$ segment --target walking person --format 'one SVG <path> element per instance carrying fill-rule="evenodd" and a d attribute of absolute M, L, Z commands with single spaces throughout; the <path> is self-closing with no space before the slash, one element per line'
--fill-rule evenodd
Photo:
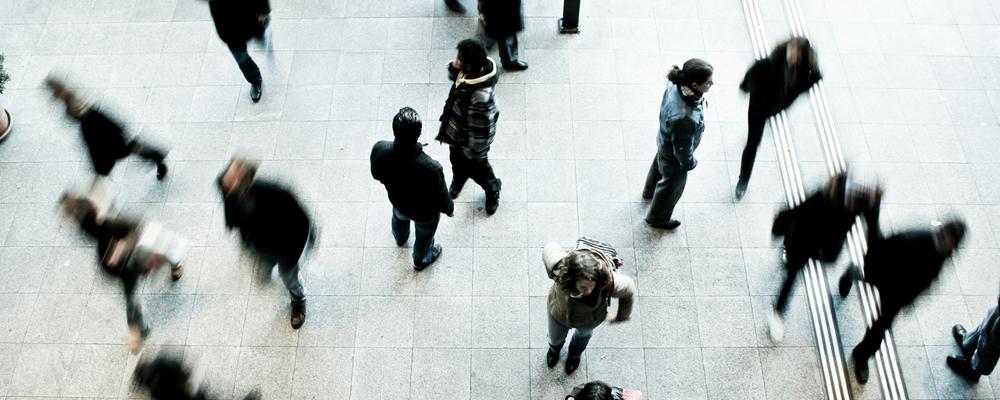
<path fill-rule="evenodd" d="M 158 354 L 153 360 L 139 360 L 133 373 L 133 380 L 137 387 L 147 390 L 152 400 L 208 400 L 206 388 L 202 387 L 193 376 L 192 372 L 177 358 Z M 254 390 L 243 398 L 243 400 L 259 400 L 261 396 L 259 390 Z"/>
<path fill-rule="evenodd" d="M 967 226 L 961 219 L 951 219 L 930 230 L 918 230 L 899 233 L 883 239 L 879 231 L 868 231 L 868 251 L 865 257 L 864 280 L 877 288 L 880 300 L 879 317 L 866 332 L 862 340 L 851 352 L 855 362 L 855 377 L 859 383 L 866 383 L 869 378 L 868 361 L 878 350 L 886 332 L 901 309 L 910 304 L 937 279 L 944 263 L 949 259 L 961 243 Z M 854 281 L 862 279 L 860 269 L 852 265 L 840 278 L 839 290 L 842 297 L 848 294 Z"/>
<path fill-rule="evenodd" d="M 183 276 L 183 260 L 187 250 L 187 242 L 176 234 L 163 228 L 161 224 L 153 222 L 141 224 L 128 218 L 115 217 L 98 220 L 97 211 L 93 203 L 87 198 L 64 194 L 60 201 L 62 211 L 67 216 L 75 220 L 86 234 L 97 242 L 97 257 L 103 269 L 119 278 L 122 282 L 126 301 L 126 314 L 129 331 L 129 348 L 134 352 L 138 351 L 144 339 L 148 336 L 150 329 L 143 317 L 140 303 L 135 294 L 141 278 L 166 265 L 170 266 L 172 280 L 177 281 Z"/>
<path fill-rule="evenodd" d="M 449 192 L 452 199 L 458 198 L 467 181 L 471 178 L 485 190 L 485 209 L 488 214 L 493 215 L 498 208 L 501 185 L 501 180 L 496 176 L 488 159 L 488 153 L 494 139 L 499 112 L 495 103 L 495 88 L 498 78 L 495 62 L 486 55 L 486 49 L 480 41 L 473 39 L 465 39 L 458 43 L 456 57 L 448 66 L 449 79 L 453 82 L 440 119 L 440 129 L 436 139 L 449 145 L 449 156 L 452 166 L 453 176 Z"/>
<path fill-rule="evenodd" d="M 735 193 L 735 198 L 740 201 L 745 194 L 753 168 L 757 151 L 762 139 L 766 121 L 770 117 L 779 113 L 789 107 L 799 95 L 807 91 L 822 78 L 817 62 L 817 56 L 808 39 L 801 37 L 793 37 L 776 46 L 769 57 L 756 61 L 747 72 L 740 86 L 740 90 L 749 94 L 748 125 L 747 141 L 742 154 L 740 174 Z"/>
<path fill-rule="evenodd" d="M 636 390 L 613 387 L 601 381 L 592 381 L 585 384 L 578 385 L 574 387 L 570 394 L 566 396 L 565 400 L 643 400 L 642 392 Z"/>
<path fill-rule="evenodd" d="M 220 176 L 217 182 L 224 204 L 227 229 L 238 229 L 244 244 L 253 250 L 267 266 L 277 267 L 283 282 L 291 297 L 291 313 L 290 322 L 293 329 L 301 328 L 306 316 L 306 291 L 300 275 L 301 266 L 307 254 L 314 244 L 315 234 L 310 218 L 303 207 L 290 190 L 280 185 L 256 178 L 257 163 L 234 157 Z"/>
<path fill-rule="evenodd" d="M 100 180 L 107 177 L 112 171 L 118 161 L 130 155 L 134 154 L 155 164 L 157 169 L 157 180 L 163 180 L 169 170 L 164 162 L 166 156 L 165 152 L 136 138 L 127 138 L 121 124 L 113 119 L 83 97 L 67 87 L 66 83 L 56 77 L 50 76 L 45 79 L 45 84 L 54 98 L 64 103 L 67 115 L 80 123 L 80 131 L 87 148 L 92 167 Z"/>
<path fill-rule="evenodd" d="M 878 232 L 879 217 L 882 189 L 876 185 L 872 187 L 860 184 L 849 178 L 847 173 L 840 173 L 830 178 L 824 188 L 812 194 L 798 206 L 781 211 L 775 218 L 772 228 L 772 236 L 784 238 L 784 260 L 786 275 L 775 304 L 770 323 L 770 334 L 772 341 L 779 342 L 783 339 L 784 325 L 783 317 L 792 288 L 798 275 L 811 257 L 819 262 L 832 262 L 837 259 L 841 251 L 848 232 L 859 215 L 864 217 L 868 232 Z"/>
<path fill-rule="evenodd" d="M 642 195 L 644 199 L 652 200 L 645 222 L 653 228 L 672 230 L 680 226 L 681 222 L 673 218 L 673 211 L 681 197 L 686 183 L 688 171 L 692 170 L 698 165 L 694 153 L 700 142 L 705 127 L 702 109 L 703 95 L 709 91 L 713 84 L 713 67 L 704 60 L 693 58 L 685 62 L 682 69 L 674 66 L 667 76 L 669 82 L 663 96 L 659 115 L 660 123 L 657 138 L 658 150 L 648 173 Z"/>
<path fill-rule="evenodd" d="M 570 329 L 576 330 L 571 340 L 565 367 L 566 374 L 572 374 L 577 370 L 584 352 L 595 329 L 606 321 L 613 324 L 630 319 L 636 289 L 633 279 L 615 270 L 621 263 L 613 249 L 609 245 L 587 238 L 580 238 L 574 250 L 565 251 L 556 243 L 548 243 L 543 250 L 543 261 L 548 277 L 554 281 L 549 291 L 547 302 L 549 349 L 546 356 L 548 368 L 554 367 L 560 359 L 560 353 Z M 619 298 L 617 316 L 607 318 L 611 298 Z"/>
<path fill-rule="evenodd" d="M 394 141 L 378 141 L 373 147 L 370 159 L 372 176 L 384 185 L 393 208 L 392 213 L 392 234 L 398 246 L 403 246 L 409 238 L 411 220 L 415 226 L 416 235 L 413 247 L 414 268 L 419 271 L 431 265 L 442 254 L 442 247 L 435 243 L 434 236 L 442 213 L 450 217 L 454 214 L 454 203 L 448 192 L 442 166 L 423 151 L 423 144 L 418 142 L 422 127 L 422 123 L 417 112 L 409 107 L 402 107 L 393 119 Z"/>
<path fill-rule="evenodd" d="M 1000 297 L 998 297 L 998 304 L 993 306 L 982 321 L 973 331 L 969 332 L 960 324 L 954 325 L 952 331 L 953 336 L 962 351 L 958 354 L 951 355 L 946 358 L 946 364 L 956 373 L 971 381 L 977 381 L 983 375 L 990 375 L 996 366 L 1000 355 L 1000 309 Z"/>
<path fill-rule="evenodd" d="M 251 85 L 250 96 L 253 102 L 258 102 L 262 95 L 262 76 L 258 66 L 251 57 L 247 49 L 247 42 L 253 39 L 264 42 L 270 51 L 270 43 L 268 30 L 271 9 L 268 0 L 208 0 L 210 12 L 220 39 L 225 43 L 232 54 L 245 78 Z"/>
<path fill-rule="evenodd" d="M 517 32 L 523 31 L 523 22 L 521 0 L 478 0 L 478 6 L 480 13 L 480 21 L 486 33 L 498 46 L 502 67 L 508 71 L 520 71 L 528 68 L 528 64 L 520 60 L 518 56 L 518 43 Z"/>

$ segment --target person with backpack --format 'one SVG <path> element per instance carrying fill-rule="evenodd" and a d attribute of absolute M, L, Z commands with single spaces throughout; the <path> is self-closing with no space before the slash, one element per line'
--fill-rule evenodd
<path fill-rule="evenodd" d="M 990 375 L 1000 359 L 1000 308 L 1000 297 L 998 297 L 998 303 L 989 309 L 986 316 L 982 321 L 973 331 L 969 332 L 960 324 L 954 325 L 952 331 L 953 336 L 961 350 L 959 354 L 949 355 L 946 359 L 946 365 L 956 373 L 973 382 L 977 381 L 983 375 Z"/>
<path fill-rule="evenodd" d="M 566 396 L 565 400 L 643 400 L 643 396 L 642 392 L 636 390 L 613 387 L 603 382 L 598 380 L 579 385 L 573 388 L 570 394 Z"/>
<path fill-rule="evenodd" d="M 554 242 L 546 245 L 543 251 L 543 262 L 548 277 L 554 281 L 549 291 L 547 302 L 549 348 L 546 358 L 548 368 L 553 368 L 560 360 L 560 353 L 570 329 L 575 329 L 570 345 L 565 367 L 566 374 L 573 374 L 579 366 L 582 355 L 595 329 L 606 321 L 615 324 L 630 319 L 636 288 L 633 279 L 617 270 L 621 263 L 614 248 L 604 243 L 588 238 L 582 238 L 577 241 L 577 247 L 567 252 Z M 619 298 L 617 314 L 611 318 L 607 317 L 612 298 Z"/>

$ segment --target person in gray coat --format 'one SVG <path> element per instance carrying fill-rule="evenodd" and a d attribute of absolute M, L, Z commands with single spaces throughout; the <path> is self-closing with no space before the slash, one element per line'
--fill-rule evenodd
<path fill-rule="evenodd" d="M 673 210 L 683 194 L 688 172 L 697 166 L 697 160 L 694 156 L 694 152 L 700 142 L 704 128 L 704 120 L 702 112 L 703 95 L 708 92 L 714 83 L 712 79 L 713 67 L 704 60 L 693 58 L 685 62 L 682 69 L 674 66 L 667 77 L 671 84 L 666 88 L 660 108 L 660 126 L 657 138 L 658 150 L 649 170 L 642 195 L 644 199 L 652 200 L 645 222 L 655 228 L 672 230 L 680 226 L 680 221 L 672 219 Z"/>
<path fill-rule="evenodd" d="M 548 367 L 552 368 L 558 363 L 561 350 L 570 329 L 576 329 L 571 341 L 564 371 L 570 375 L 578 368 L 582 355 L 595 329 L 606 321 L 614 323 L 629 320 L 633 304 L 635 292 L 635 284 L 631 277 L 615 271 L 617 263 L 613 257 L 598 247 L 587 244 L 595 242 L 585 238 L 578 241 L 577 249 L 565 251 L 556 243 L 548 243 L 543 250 L 543 261 L 548 277 L 554 281 L 547 299 L 549 347 L 546 359 Z M 619 299 L 617 314 L 612 319 L 607 318 L 611 297 Z"/>
<path fill-rule="evenodd" d="M 972 381 L 977 381 L 981 375 L 990 375 L 1000 359 L 1000 309 L 1000 296 L 997 304 L 988 311 L 986 317 L 972 332 L 968 332 L 960 323 L 953 326 L 952 333 L 961 350 L 961 354 L 947 356 L 946 364 L 956 373 Z"/>

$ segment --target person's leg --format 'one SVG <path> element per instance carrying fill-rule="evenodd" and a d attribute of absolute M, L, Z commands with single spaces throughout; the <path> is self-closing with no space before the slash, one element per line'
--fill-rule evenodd
<path fill-rule="evenodd" d="M 293 329 L 298 329 L 304 323 L 305 317 L 306 292 L 303 280 L 300 275 L 300 267 L 306 255 L 302 254 L 296 263 L 278 264 L 279 274 L 290 294 L 292 310 L 290 320 L 291 325 Z"/>
<path fill-rule="evenodd" d="M 436 257 L 434 253 L 434 237 L 440 218 L 440 214 L 436 214 L 433 218 L 425 221 L 414 221 L 416 234 L 413 249 L 413 259 L 415 265 L 428 265 L 432 263 Z"/>
<path fill-rule="evenodd" d="M 655 187 L 649 211 L 646 218 L 646 222 L 652 225 L 664 225 L 669 224 L 672 219 L 672 214 L 683 193 L 686 184 L 687 176 L 687 171 L 681 170 L 676 160 L 669 159 L 661 153 L 658 153 L 657 164 L 660 170 L 662 177 Z"/>
<path fill-rule="evenodd" d="M 747 141 L 742 154 L 738 188 L 742 188 L 744 192 L 752 173 L 757 152 L 762 139 L 767 117 L 764 113 L 751 109 L 748 113 L 748 130 Z M 738 192 L 738 197 L 742 197 L 742 193 Z"/>
<path fill-rule="evenodd" d="M 873 324 L 866 332 L 862 340 L 851 353 L 855 360 L 856 378 L 861 383 L 866 383 L 869 376 L 868 360 L 878 351 L 882 340 L 886 331 L 890 328 L 893 321 L 902 306 L 895 303 L 892 298 L 881 292 L 882 297 L 881 314 Z"/>
<path fill-rule="evenodd" d="M 253 85 L 260 85 L 262 82 L 262 76 L 259 68 L 248 53 L 246 43 L 226 43 L 229 49 L 238 65 L 246 80 Z"/>
<path fill-rule="evenodd" d="M 157 178 L 161 180 L 166 176 L 168 169 L 164 162 L 163 162 L 166 156 L 166 152 L 154 146 L 152 146 L 137 139 L 134 139 L 128 144 L 130 153 L 134 154 L 155 164 L 157 168 Z"/>
<path fill-rule="evenodd" d="M 652 199 L 656 185 L 663 178 L 658 164 L 659 155 L 655 156 L 647 175 L 647 176 L 642 194 L 643 199 Z"/>
<path fill-rule="evenodd" d="M 498 50 L 502 66 L 506 68 L 511 65 L 512 60 L 516 60 L 516 56 L 512 57 L 510 43 L 512 36 L 500 38 L 496 38 L 495 40 L 498 46 Z"/>
<path fill-rule="evenodd" d="M 561 322 L 555 319 L 548 311 L 548 335 L 550 350 L 558 353 L 562 348 L 565 342 L 565 340 L 570 328 L 566 326 Z"/>
<path fill-rule="evenodd" d="M 509 71 L 520 71 L 528 68 L 528 64 L 519 59 L 518 50 L 518 40 L 516 34 L 512 34 L 509 36 L 498 40 L 500 57 L 504 68 Z"/>
<path fill-rule="evenodd" d="M 990 343 L 991 336 L 981 334 L 991 327 L 998 317 L 998 307 L 994 306 L 989 311 L 987 315 L 974 331 L 967 334 L 963 343 L 963 354 L 969 346 L 971 351 L 967 353 L 972 355 L 969 360 L 972 368 L 975 372 L 984 375 L 989 375 L 994 369 L 1000 359 L 1000 354 L 995 347 L 995 343 Z"/>
<path fill-rule="evenodd" d="M 790 254 L 788 257 L 789 261 L 786 265 L 786 275 L 778 295 L 774 308 L 775 312 L 781 315 L 785 314 L 787 308 L 787 304 L 798 274 L 806 264 L 807 260 L 802 256 Z"/>
<path fill-rule="evenodd" d="M 502 181 L 496 176 L 488 158 L 485 157 L 481 159 L 468 160 L 469 170 L 469 174 L 472 178 L 485 192 L 485 209 L 487 213 L 492 215 L 497 210 L 499 203 L 499 199 Z"/>
<path fill-rule="evenodd" d="M 568 353 L 568 359 L 579 359 L 584 351 L 585 351 L 594 331 L 597 328 L 576 328 L 570 343 Z"/>
<path fill-rule="evenodd" d="M 395 208 L 393 206 L 392 213 L 391 231 L 397 245 L 398 246 L 403 246 L 408 240 L 410 233 L 410 219 L 401 213 Z"/>
<path fill-rule="evenodd" d="M 138 284 L 139 276 L 126 266 L 122 268 L 120 278 L 123 284 L 124 293 L 126 302 L 126 316 L 129 329 L 129 347 L 132 352 L 137 352 L 143 340 L 149 334 L 149 328 L 143 317 L 140 302 L 135 295 Z"/>
<path fill-rule="evenodd" d="M 449 159 L 452 165 L 452 181 L 450 187 L 450 194 L 452 198 L 457 198 L 469 178 L 467 160 L 462 152 L 461 148 L 457 146 L 449 146 Z"/>

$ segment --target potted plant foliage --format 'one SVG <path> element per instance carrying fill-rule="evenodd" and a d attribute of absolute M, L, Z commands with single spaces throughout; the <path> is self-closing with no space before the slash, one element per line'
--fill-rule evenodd
<path fill-rule="evenodd" d="M 12 128 L 12 119 L 9 112 L 0 103 L 0 141 L 2 141 L 10 132 Z M 0 94 L 2 94 L 5 88 L 5 84 L 10 80 L 10 77 L 4 69 L 4 58 L 3 54 L 0 54 Z"/>

